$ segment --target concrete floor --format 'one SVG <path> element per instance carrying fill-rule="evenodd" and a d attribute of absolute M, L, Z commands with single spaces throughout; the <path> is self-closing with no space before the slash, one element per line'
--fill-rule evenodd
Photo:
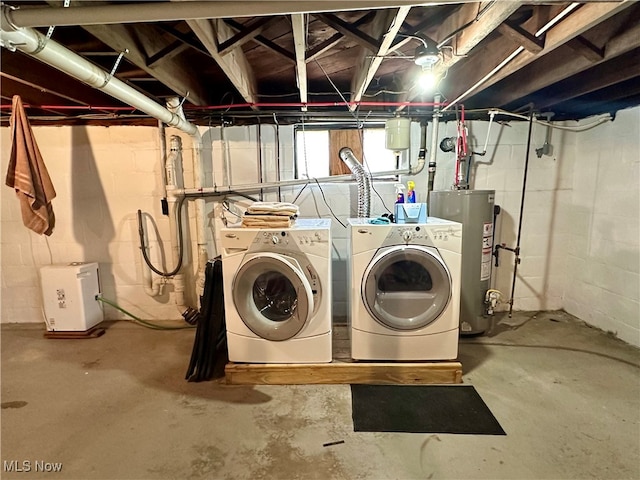
<path fill-rule="evenodd" d="M 209 382 L 193 384 L 183 380 L 191 349 L 194 331 L 156 332 L 124 322 L 113 324 L 102 338 L 86 340 L 45 340 L 40 325 L 6 325 L 2 327 L 1 455 L 4 469 L 10 460 L 31 461 L 31 473 L 3 472 L 1 478 L 128 479 L 272 479 L 539 478 L 640 478 L 640 351 L 559 312 L 540 314 L 524 313 L 500 320 L 488 336 L 462 340 L 460 349 L 465 383 L 474 385 L 505 430 L 508 436 L 482 436 L 353 432 L 349 386 L 228 386 Z M 35 462 L 62 462 L 61 473 L 35 473 Z M 343 444 L 323 448 L 323 443 L 344 440 Z"/>

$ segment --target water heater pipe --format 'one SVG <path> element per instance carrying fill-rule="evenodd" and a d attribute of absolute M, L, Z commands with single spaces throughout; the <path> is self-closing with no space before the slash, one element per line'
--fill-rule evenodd
<path fill-rule="evenodd" d="M 440 99 L 440 95 L 436 95 L 434 98 L 434 103 L 435 103 L 432 120 L 432 126 L 431 147 L 428 170 L 427 202 L 428 204 L 430 201 L 430 195 L 433 190 L 436 170 L 436 156 L 439 128 L 440 110 L 439 105 Z M 425 132 L 425 139 L 426 137 L 426 130 Z"/>

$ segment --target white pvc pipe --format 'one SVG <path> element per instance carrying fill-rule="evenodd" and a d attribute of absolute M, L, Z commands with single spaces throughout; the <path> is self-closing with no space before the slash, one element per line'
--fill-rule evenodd
<path fill-rule="evenodd" d="M 197 127 L 176 115 L 118 79 L 112 76 L 107 72 L 86 60 L 55 41 L 47 38 L 36 30 L 28 28 L 21 28 L 11 31 L 5 30 L 5 25 L 0 32 L 0 45 L 12 50 L 18 50 L 32 56 L 49 65 L 87 84 L 103 91 L 121 101 L 138 109 L 170 126 L 175 127 L 191 135 L 197 133 Z M 3 15 L 8 11 L 3 8 Z"/>
<path fill-rule="evenodd" d="M 205 211 L 206 205 L 204 197 L 195 200 L 196 213 L 195 214 L 196 230 L 197 248 L 196 257 L 198 266 L 196 276 L 196 291 L 198 300 L 203 295 L 204 289 L 206 264 L 209 259 L 207 247 L 206 232 L 206 216 Z M 193 142 L 193 164 L 194 188 L 199 189 L 203 188 L 205 175 L 204 164 L 202 160 L 202 138 L 198 131 L 197 135 L 192 136 Z"/>
<path fill-rule="evenodd" d="M 173 193 L 179 186 L 177 174 L 185 170 L 182 167 L 182 151 L 181 138 L 176 135 L 172 135 L 170 141 L 170 152 L 165 163 L 166 171 L 166 186 L 168 198 L 167 198 L 169 210 L 169 230 L 172 255 L 172 265 L 177 265 L 180 256 L 178 235 L 183 233 L 178 231 L 177 224 L 177 216 L 182 214 L 177 208 L 178 199 Z M 177 308 L 182 314 L 186 308 L 184 274 L 178 273 L 173 277 L 172 281 L 174 288 L 174 300 Z"/>

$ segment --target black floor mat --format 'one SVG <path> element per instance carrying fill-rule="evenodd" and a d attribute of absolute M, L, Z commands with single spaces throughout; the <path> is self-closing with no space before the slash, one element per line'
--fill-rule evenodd
<path fill-rule="evenodd" d="M 355 432 L 390 432 L 507 435 L 473 386 L 467 385 L 436 386 L 390 385 L 351 385 L 352 399 L 352 415 Z"/>

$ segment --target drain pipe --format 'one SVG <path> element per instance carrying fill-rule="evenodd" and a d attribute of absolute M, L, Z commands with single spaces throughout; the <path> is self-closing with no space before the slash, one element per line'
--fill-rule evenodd
<path fill-rule="evenodd" d="M 179 188 L 178 179 L 178 173 L 183 171 L 182 166 L 182 142 L 180 137 L 176 135 L 172 135 L 170 139 L 170 152 L 166 162 L 165 174 L 167 181 L 166 185 L 169 211 L 169 224 L 170 240 L 172 248 L 172 253 L 173 265 L 177 265 L 180 260 L 180 249 L 178 236 L 183 233 L 178 231 L 178 216 L 182 215 L 177 196 L 173 193 Z M 187 309 L 185 298 L 185 283 L 184 274 L 179 272 L 173 276 L 174 295 L 176 305 L 181 314 Z"/>
<path fill-rule="evenodd" d="M 440 102 L 440 95 L 436 95 L 434 98 L 435 105 L 432 120 L 433 127 L 432 128 L 431 147 L 428 171 L 427 201 L 428 205 L 430 201 L 430 195 L 434 187 L 436 168 L 436 157 L 438 138 L 439 128 L 440 110 L 439 106 Z"/>
<path fill-rule="evenodd" d="M 208 261 L 209 257 L 207 249 L 206 228 L 206 203 L 204 198 L 199 198 L 195 200 L 195 213 L 196 237 L 197 249 L 194 258 L 197 259 L 196 284 L 196 290 L 197 298 L 200 299 L 204 292 L 205 274 L 206 265 Z M 195 189 L 199 190 L 203 188 L 206 175 L 204 164 L 202 160 L 202 151 L 203 147 L 202 140 L 199 130 L 196 129 L 196 133 L 191 134 L 193 149 L 192 163 L 193 171 L 193 184 Z M 167 102 L 167 108 L 179 116 L 180 118 L 185 119 L 182 103 L 178 97 L 170 97 Z"/>
<path fill-rule="evenodd" d="M 202 140 L 197 127 L 189 122 L 182 116 L 158 104 L 104 70 L 81 57 L 55 41 L 46 37 L 32 28 L 19 28 L 12 24 L 9 16 L 10 8 L 2 5 L 2 11 L 0 35 L 0 45 L 12 51 L 18 50 L 37 59 L 50 66 L 57 69 L 86 84 L 98 89 L 115 98 L 157 119 L 167 125 L 178 129 L 192 136 L 194 143 L 194 161 L 201 165 L 193 169 L 199 173 L 201 183 L 196 183 L 196 188 L 202 186 L 202 163 L 200 157 L 202 146 Z M 203 227 L 198 229 L 198 257 L 201 263 L 207 256 L 204 236 L 203 207 L 195 219 Z M 202 278 L 204 278 L 204 267 L 202 267 Z M 180 190 L 175 188 L 174 194 Z"/>
<path fill-rule="evenodd" d="M 102 69 L 86 60 L 55 41 L 46 37 L 32 28 L 21 28 L 13 26 L 10 22 L 8 17 L 9 7 L 2 6 L 2 29 L 0 29 L 0 45 L 11 51 L 18 50 L 39 60 L 93 87 L 101 90 L 115 98 L 161 121 L 170 126 L 175 127 L 191 135 L 196 135 L 197 127 L 176 115 Z"/>

